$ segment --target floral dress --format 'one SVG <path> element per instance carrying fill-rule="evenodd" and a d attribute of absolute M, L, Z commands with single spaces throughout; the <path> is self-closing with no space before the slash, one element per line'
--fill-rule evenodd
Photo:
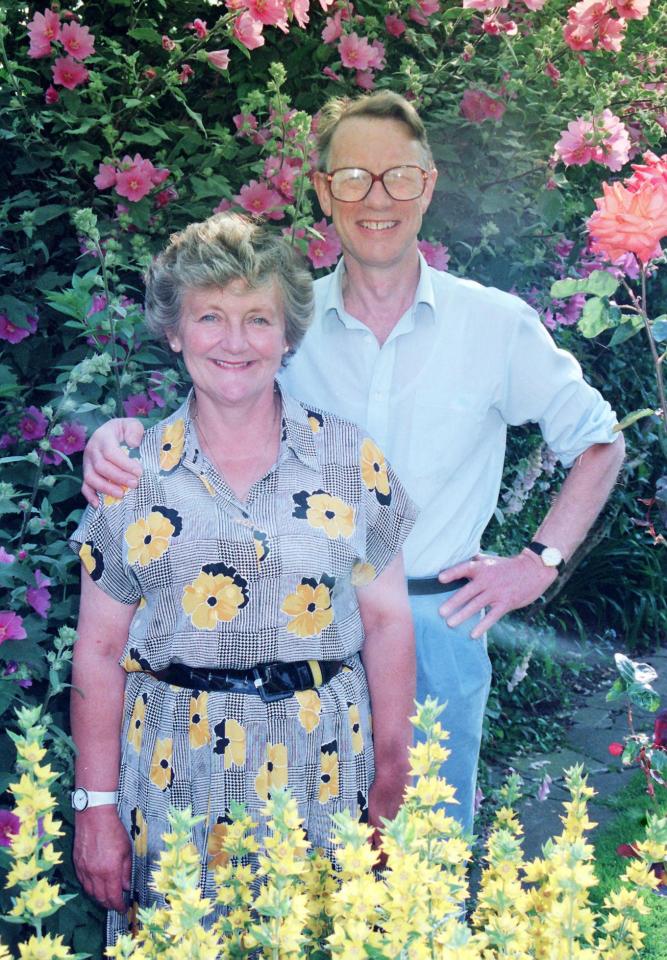
<path fill-rule="evenodd" d="M 119 814 L 133 842 L 132 906 L 160 902 L 150 885 L 151 870 L 161 850 L 170 804 L 204 816 L 192 836 L 201 854 L 201 888 L 206 897 L 214 891 L 213 870 L 224 858 L 222 847 L 232 801 L 242 802 L 259 825 L 260 840 L 266 828 L 260 811 L 273 789 L 288 786 L 298 803 L 310 841 L 330 853 L 331 814 L 345 808 L 363 817 L 374 772 L 368 687 L 359 656 L 364 637 L 355 588 L 371 581 L 392 561 L 413 525 L 416 511 L 378 447 L 354 425 L 322 411 L 308 409 L 283 392 L 281 445 L 277 462 L 241 502 L 202 453 L 187 401 L 177 412 L 146 433 L 140 452 L 144 471 L 138 487 L 119 500 L 106 496 L 98 509 L 87 508 L 71 541 L 93 581 L 116 600 L 137 606 L 121 662 L 127 673 L 118 800 Z M 258 696 L 180 688 L 158 681 L 148 673 L 178 662 L 193 667 L 246 669 L 269 661 L 342 660 L 345 668 L 326 685 L 268 704 Z M 111 911 L 107 930 L 109 943 L 128 930 L 128 917 Z"/>

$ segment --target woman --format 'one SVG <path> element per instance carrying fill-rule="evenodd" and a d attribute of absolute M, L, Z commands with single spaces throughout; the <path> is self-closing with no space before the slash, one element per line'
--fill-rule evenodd
<path fill-rule="evenodd" d="M 296 798 L 311 843 L 330 851 L 331 814 L 340 808 L 356 811 L 375 825 L 396 813 L 407 778 L 407 750 L 414 686 L 413 637 L 399 547 L 412 527 L 415 510 L 376 445 L 353 425 L 321 411 L 309 410 L 279 390 L 274 378 L 287 354 L 298 347 L 312 310 L 311 280 L 288 243 L 244 219 L 221 214 L 178 233 L 149 269 L 146 284 L 146 322 L 182 356 L 194 387 L 181 409 L 147 432 L 141 447 L 143 473 L 138 488 L 87 511 L 72 539 L 82 561 L 81 606 L 73 669 L 72 730 L 77 747 L 75 865 L 86 891 L 109 909 L 108 942 L 128 929 L 128 903 L 145 905 L 157 899 L 149 884 L 171 804 L 204 815 L 193 836 L 202 858 L 202 890 L 209 896 L 232 801 L 244 802 L 264 833 L 261 810 L 271 791 L 287 785 Z M 373 741 L 370 730 L 369 692 L 373 702 Z"/>

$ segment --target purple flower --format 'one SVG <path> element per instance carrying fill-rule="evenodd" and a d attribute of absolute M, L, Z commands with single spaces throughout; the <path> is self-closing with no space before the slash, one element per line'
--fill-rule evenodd
<path fill-rule="evenodd" d="M 52 452 L 44 455 L 44 462 L 50 464 L 58 464 L 62 462 L 62 458 L 58 453 L 63 453 L 69 455 L 83 450 L 86 442 L 86 429 L 84 425 L 76 421 L 68 421 L 62 423 L 63 429 L 63 434 L 51 438 L 51 443 L 53 450 L 58 452 Z"/>
<path fill-rule="evenodd" d="M 50 592 L 48 588 L 51 582 L 39 569 L 36 569 L 34 575 L 36 586 L 27 588 L 26 595 L 26 600 L 39 616 L 46 619 L 51 603 Z"/>
<path fill-rule="evenodd" d="M 12 611 L 0 611 L 0 644 L 7 640 L 16 639 L 25 639 L 27 634 L 23 626 L 23 619 L 17 614 Z"/>
<path fill-rule="evenodd" d="M 107 305 L 107 297 L 103 294 L 95 294 L 92 298 L 91 305 L 87 313 L 87 318 L 98 313 L 105 309 Z"/>
<path fill-rule="evenodd" d="M 15 556 L 8 553 L 4 547 L 0 545 L 0 563 L 7 564 L 12 564 L 15 560 Z"/>
<path fill-rule="evenodd" d="M 129 397 L 123 404 L 125 412 L 128 417 L 136 417 L 147 416 L 155 406 L 155 403 L 148 394 L 137 394 Z"/>
<path fill-rule="evenodd" d="M 46 418 L 36 406 L 30 406 L 25 409 L 23 416 L 19 422 L 19 427 L 23 439 L 27 441 L 36 440 L 43 438 L 47 430 L 48 422 Z"/>
<path fill-rule="evenodd" d="M 0 437 L 0 450 L 8 448 L 16 443 L 16 439 L 8 433 L 3 433 Z"/>
<path fill-rule="evenodd" d="M 550 788 L 553 781 L 547 772 L 546 772 L 537 792 L 537 797 L 538 801 L 543 802 L 546 800 L 550 793 Z"/>
<path fill-rule="evenodd" d="M 0 338 L 14 344 L 18 343 L 36 332 L 38 320 L 37 316 L 28 315 L 26 318 L 27 328 L 19 327 L 11 323 L 8 317 L 4 314 L 0 314 Z"/>
<path fill-rule="evenodd" d="M 20 819 L 11 811 L 5 808 L 0 808 L 0 846 L 9 847 L 20 828 Z"/>

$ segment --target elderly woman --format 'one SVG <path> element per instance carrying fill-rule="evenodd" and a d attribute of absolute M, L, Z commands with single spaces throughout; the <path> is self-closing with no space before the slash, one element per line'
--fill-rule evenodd
<path fill-rule="evenodd" d="M 414 508 L 376 445 L 353 425 L 320 410 L 306 409 L 278 388 L 274 375 L 305 333 L 312 309 L 311 280 L 288 243 L 245 219 L 221 214 L 178 233 L 149 269 L 146 282 L 146 322 L 182 357 L 194 387 L 183 406 L 145 434 L 140 453 L 144 472 L 137 488 L 87 510 L 72 540 L 82 561 L 81 606 L 73 669 L 72 730 L 77 747 L 75 865 L 85 889 L 109 910 L 108 941 L 128 929 L 128 905 L 156 902 L 150 872 L 160 852 L 170 804 L 204 816 L 193 835 L 202 861 L 202 890 L 209 896 L 232 801 L 243 802 L 263 833 L 262 806 L 275 788 L 289 787 L 296 799 L 311 843 L 330 851 L 331 813 L 346 808 L 376 824 L 396 813 L 407 778 L 408 719 L 414 694 L 413 637 L 400 550 L 414 520 Z M 369 691 L 373 706 L 373 737 L 370 724 Z"/>

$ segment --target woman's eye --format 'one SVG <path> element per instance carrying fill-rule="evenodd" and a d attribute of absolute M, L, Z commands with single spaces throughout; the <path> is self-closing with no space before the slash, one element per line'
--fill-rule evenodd
<path fill-rule="evenodd" d="M 209 313 L 201 316 L 200 319 L 203 322 L 214 322 L 217 320 L 217 316 Z"/>
<path fill-rule="evenodd" d="M 252 317 L 250 321 L 253 325 L 265 325 L 269 322 L 266 317 L 259 315 Z"/>

